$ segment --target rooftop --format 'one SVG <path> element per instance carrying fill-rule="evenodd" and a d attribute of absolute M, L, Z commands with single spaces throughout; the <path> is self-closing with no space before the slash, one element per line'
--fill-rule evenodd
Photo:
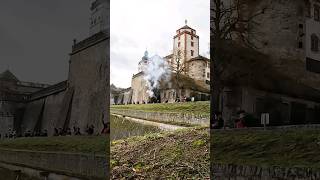
<path fill-rule="evenodd" d="M 192 61 L 200 60 L 205 61 L 209 61 L 211 60 L 203 56 L 200 55 L 196 57 L 190 59 L 189 62 Z"/>
<path fill-rule="evenodd" d="M 72 53 L 70 54 L 74 54 L 76 52 L 86 48 L 90 46 L 95 45 L 95 44 L 105 40 L 108 38 L 107 35 L 107 33 L 103 31 L 100 32 L 95 34 L 77 43 L 72 46 Z"/>
<path fill-rule="evenodd" d="M 3 72 L 0 74 L 0 80 L 11 81 L 17 82 L 20 80 L 9 70 L 7 70 Z"/>

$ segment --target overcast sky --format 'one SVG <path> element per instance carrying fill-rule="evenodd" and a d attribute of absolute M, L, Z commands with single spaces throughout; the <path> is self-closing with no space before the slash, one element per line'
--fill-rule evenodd
<path fill-rule="evenodd" d="M 9 68 L 21 81 L 26 81 L 48 83 L 53 84 L 67 79 L 69 54 L 71 50 L 72 42 L 74 38 L 80 40 L 88 36 L 89 28 L 88 28 L 90 13 L 90 0 L 0 0 L 0 73 Z"/>
<path fill-rule="evenodd" d="M 208 57 L 209 45 L 210 38 L 209 33 L 209 26 L 210 12 L 209 8 L 210 0 L 111 0 L 110 28 L 111 40 L 110 52 L 111 68 L 110 78 L 112 83 L 119 87 L 127 88 L 131 86 L 131 76 L 138 71 L 138 63 L 143 55 L 147 47 L 150 56 L 157 54 L 161 56 L 166 56 L 172 52 L 173 44 L 173 38 L 176 30 L 185 25 L 185 19 L 188 19 L 188 25 L 196 30 L 198 35 L 200 36 L 200 55 L 204 55 Z"/>

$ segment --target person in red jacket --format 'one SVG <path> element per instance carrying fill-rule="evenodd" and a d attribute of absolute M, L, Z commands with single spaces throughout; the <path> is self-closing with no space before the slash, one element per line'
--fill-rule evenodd
<path fill-rule="evenodd" d="M 238 112 L 239 116 L 239 120 L 238 118 L 235 123 L 236 128 L 245 128 L 246 127 L 244 119 L 245 115 L 245 111 L 240 111 Z"/>

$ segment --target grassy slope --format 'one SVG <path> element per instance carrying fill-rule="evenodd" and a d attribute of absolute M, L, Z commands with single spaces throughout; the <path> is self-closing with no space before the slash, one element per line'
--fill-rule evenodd
<path fill-rule="evenodd" d="M 191 130 L 182 130 L 171 133 L 155 133 L 142 136 L 138 136 L 123 140 L 114 141 L 111 146 L 111 164 L 112 168 L 111 175 L 112 179 L 130 178 L 139 179 L 152 179 L 158 177 L 169 179 L 177 179 L 178 177 L 184 179 L 188 178 L 203 179 L 209 176 L 209 134 L 207 129 L 201 128 L 194 128 Z"/>
<path fill-rule="evenodd" d="M 113 179 L 127 178 L 144 179 L 148 179 L 160 176 L 167 179 L 186 178 L 204 179 L 209 173 L 209 137 L 208 130 L 204 129 L 193 128 L 193 130 L 184 130 L 173 133 L 156 133 L 143 136 L 133 137 L 125 140 L 113 141 L 111 148 L 111 157 L 112 175 Z M 262 131 L 257 131 L 236 131 L 214 132 L 211 136 L 211 142 L 213 146 L 212 154 L 215 162 L 220 163 L 247 165 L 268 166 L 297 167 L 303 167 L 320 168 L 320 132 L 316 130 Z"/>
<path fill-rule="evenodd" d="M 320 168 L 320 158 L 319 154 L 320 150 L 320 132 L 316 130 L 299 130 L 281 131 L 251 131 L 223 132 L 214 132 L 211 135 L 211 141 L 213 145 L 213 154 L 214 162 L 228 163 L 252 165 L 267 165 L 265 166 L 274 165 L 288 167 L 305 167 Z"/>
<path fill-rule="evenodd" d="M 41 137 L 25 138 L 21 138 L 5 140 L 0 140 L 0 148 L 18 149 L 38 151 L 51 151 L 64 152 L 87 153 L 92 153 L 105 154 L 107 147 L 107 142 L 108 138 L 105 136 L 64 136 L 60 137 Z"/>
<path fill-rule="evenodd" d="M 175 103 L 170 103 L 150 104 L 140 104 L 120 105 L 112 105 L 110 110 L 115 109 L 121 109 L 140 110 L 145 111 L 160 112 L 175 113 L 198 114 L 202 115 L 209 116 L 210 112 L 210 102 L 208 101 L 199 102 L 195 102 Z"/>

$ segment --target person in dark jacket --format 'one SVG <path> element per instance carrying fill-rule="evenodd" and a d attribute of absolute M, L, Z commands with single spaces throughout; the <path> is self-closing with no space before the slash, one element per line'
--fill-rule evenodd
<path fill-rule="evenodd" d="M 215 118 L 213 126 L 213 129 L 220 129 L 224 127 L 224 121 L 222 117 L 222 113 L 219 111 L 217 111 L 213 114 L 215 114 Z"/>

